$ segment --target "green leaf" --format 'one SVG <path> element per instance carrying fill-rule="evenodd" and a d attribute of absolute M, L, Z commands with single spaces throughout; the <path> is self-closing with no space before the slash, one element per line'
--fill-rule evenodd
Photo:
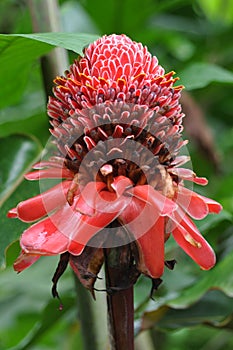
<path fill-rule="evenodd" d="M 46 33 L 24 34 L 16 34 L 16 36 L 18 36 L 22 37 L 26 39 L 32 39 L 39 42 L 49 44 L 53 46 L 57 46 L 62 47 L 68 50 L 71 50 L 79 54 L 82 54 L 83 50 L 83 48 L 92 42 L 98 39 L 99 35 L 80 33 L 67 33 L 55 32 L 49 32 L 51 33 Z"/>
<path fill-rule="evenodd" d="M 44 337 L 52 337 L 55 331 L 53 349 L 62 349 L 67 348 L 61 344 L 60 331 L 66 340 L 71 336 L 73 326 L 77 324 L 76 317 L 77 310 L 75 304 L 73 289 L 73 276 L 71 269 L 67 269 L 59 282 L 58 290 L 63 303 L 63 311 L 59 310 L 60 301 L 57 299 L 53 299 L 51 292 L 51 280 L 59 260 L 58 256 L 43 257 L 32 266 L 18 275 L 11 267 L 1 271 L 0 278 L 1 289 L 0 298 L 0 306 L 1 310 L 0 317 L 0 349 L 3 350 L 16 347 L 17 349 L 24 348 L 28 343 L 33 344 L 32 349 L 44 349 L 42 342 Z M 76 328 L 74 332 L 80 333 Z M 58 330 L 58 336 L 55 335 Z"/>
<path fill-rule="evenodd" d="M 22 180 L 25 173 L 31 166 L 34 161 L 39 155 L 41 151 L 41 147 L 36 140 L 24 135 L 17 134 L 4 138 L 0 138 L 0 157 L 1 161 L 0 174 L 1 181 L 0 186 L 0 207 L 4 202 L 11 194 L 19 184 Z"/>
<path fill-rule="evenodd" d="M 155 301 L 147 299 L 136 308 L 136 318 L 138 323 L 137 330 L 139 331 L 143 329 L 149 328 L 155 325 L 162 328 L 171 329 L 207 322 L 214 326 L 219 326 L 228 322 L 232 309 L 229 305 L 232 305 L 233 291 L 233 277 L 232 272 L 233 256 L 231 253 L 217 264 L 216 267 L 209 271 L 200 271 L 199 277 L 195 276 L 190 268 L 188 273 L 187 266 L 183 260 L 183 266 L 179 266 L 173 271 L 165 271 L 163 278 L 164 282 L 154 295 Z M 138 322 L 140 317 L 142 317 L 142 323 Z M 148 293 L 148 289 L 144 292 L 144 296 Z M 179 263 L 182 260 L 179 255 Z"/>
<path fill-rule="evenodd" d="M 50 136 L 49 129 L 49 123 L 48 118 L 44 111 L 40 113 L 33 114 L 29 117 L 25 117 L 25 119 L 12 121 L 10 122 L 5 123 L 0 126 L 0 138 L 3 137 L 11 135 L 17 133 L 23 133 L 36 136 L 36 138 L 39 134 L 41 145 L 45 145 L 51 135 Z"/>
<path fill-rule="evenodd" d="M 218 263 L 212 270 L 208 271 L 204 277 L 199 281 L 194 284 L 190 287 L 184 290 L 180 296 L 172 300 L 169 300 L 167 304 L 173 308 L 186 308 L 201 298 L 208 290 L 212 289 L 216 289 L 220 290 L 230 297 L 233 297 L 233 276 L 232 272 L 233 260 L 233 254 L 229 254 L 225 259 Z"/>
<path fill-rule="evenodd" d="M 32 345 L 37 344 L 39 339 L 45 334 L 64 317 L 66 313 L 70 311 L 75 305 L 75 298 L 71 297 L 63 297 L 63 302 L 65 306 L 63 310 L 59 310 L 58 305 L 58 300 L 51 300 L 44 309 L 41 316 L 40 320 L 36 323 L 34 327 L 24 339 L 17 345 L 9 350 L 25 350 L 32 346 Z"/>
<path fill-rule="evenodd" d="M 194 63 L 189 66 L 179 73 L 178 74 L 180 78 L 181 82 L 187 90 L 191 90 L 205 87 L 213 82 L 233 84 L 233 73 L 219 66 L 213 64 L 205 63 Z"/>
<path fill-rule="evenodd" d="M 15 103 L 19 100 L 26 85 L 27 80 L 33 64 L 34 60 L 45 54 L 51 50 L 52 46 L 41 42 L 39 43 L 36 41 L 28 38 L 28 39 L 18 36 L 10 35 L 6 35 L 0 34 L 0 65 L 1 69 L 0 82 L 1 89 L 0 90 L 0 108 L 4 107 L 11 104 Z"/>
<path fill-rule="evenodd" d="M 0 228 L 0 266 L 1 268 L 5 267 L 5 252 L 8 245 L 15 241 L 27 226 L 28 225 L 19 221 L 19 220 L 7 218 L 7 212 L 19 202 L 26 198 L 27 193 L 30 197 L 38 192 L 38 185 L 29 181 L 25 181 L 19 186 L 23 179 L 24 173 L 29 170 L 31 166 L 38 158 L 42 148 L 36 140 L 24 135 L 13 135 L 11 136 L 0 139 L 0 158 L 1 162 L 0 169 L 0 201 L 1 205 Z"/>
<path fill-rule="evenodd" d="M 97 35 L 66 33 L 40 33 L 36 34 L 20 34 L 8 35 L 0 34 L 0 65 L 1 69 L 0 82 L 1 89 L 0 90 L 0 108 L 16 103 L 21 97 L 26 85 L 26 83 L 34 61 L 49 52 L 54 46 L 59 46 L 69 50 L 72 50 L 77 53 L 81 54 L 84 46 L 97 39 Z"/>
<path fill-rule="evenodd" d="M 25 95 L 21 102 L 13 106 L 7 107 L 1 110 L 0 111 L 0 138 L 13 134 L 17 133 L 21 133 L 33 135 L 38 136 L 39 134 L 41 144 L 45 144 L 50 136 L 49 131 L 49 122 L 48 118 L 46 114 L 45 101 L 44 96 L 41 90 L 39 90 Z"/>
<path fill-rule="evenodd" d="M 204 296 L 201 300 L 192 306 L 186 309 L 180 309 L 180 310 L 169 308 L 164 306 L 158 310 L 153 311 L 145 312 L 142 319 L 141 328 L 144 330 L 149 328 L 154 327 L 161 329 L 171 330 L 194 326 L 202 324 L 206 324 L 217 327 L 224 326 L 229 322 L 232 317 L 232 299 L 226 296 L 222 293 L 218 291 L 211 291 Z"/>

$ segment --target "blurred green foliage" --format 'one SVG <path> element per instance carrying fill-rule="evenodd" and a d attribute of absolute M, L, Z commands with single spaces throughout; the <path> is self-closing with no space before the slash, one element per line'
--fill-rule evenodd
<path fill-rule="evenodd" d="M 60 283 L 60 292 L 64 305 L 63 312 L 58 311 L 59 302 L 52 300 L 50 294 L 50 281 L 56 266 L 56 258 L 45 258 L 17 277 L 12 270 L 11 264 L 19 251 L 17 240 L 26 224 L 6 219 L 6 212 L 19 201 L 38 193 L 37 185 L 23 181 L 22 175 L 38 157 L 49 136 L 46 108 L 39 58 L 54 46 L 59 45 L 69 49 L 70 60 L 74 59 L 85 44 L 106 33 L 124 33 L 148 46 L 167 70 L 175 70 L 186 88 L 205 113 L 206 119 L 212 131 L 216 149 L 220 154 L 219 172 L 214 171 L 211 161 L 192 140 L 189 147 L 194 169 L 197 173 L 209 177 L 209 186 L 197 189 L 203 194 L 214 198 L 224 205 L 224 212 L 217 216 L 210 216 L 197 224 L 217 253 L 218 263 L 214 269 L 208 272 L 199 271 L 197 266 L 169 240 L 166 249 L 168 258 L 176 258 L 178 263 L 174 271 L 166 271 L 163 284 L 155 296 L 155 301 L 149 300 L 150 281 L 142 276 L 135 287 L 136 328 L 138 332 L 153 326 L 152 337 L 159 350 L 176 349 L 210 350 L 232 349 L 233 345 L 233 275 L 232 270 L 233 232 L 232 220 L 233 208 L 233 125 L 232 121 L 233 95 L 233 2 L 217 0 L 146 0 L 142 2 L 138 0 L 101 0 L 59 1 L 63 31 L 70 34 L 59 37 L 53 34 L 33 36 L 30 15 L 26 1 L 5 0 L 0 2 L 0 33 L 5 34 L 29 33 L 29 36 L 0 36 L 0 63 L 1 67 L 0 82 L 0 190 L 1 206 L 0 225 L 1 265 L 4 266 L 5 254 L 7 267 L 0 275 L 1 288 L 0 293 L 0 350 L 10 349 L 19 350 L 31 348 L 35 350 L 66 349 L 82 348 L 79 323 L 71 306 L 74 301 L 73 278 L 68 270 Z M 85 32 L 89 35 L 72 34 Z"/>

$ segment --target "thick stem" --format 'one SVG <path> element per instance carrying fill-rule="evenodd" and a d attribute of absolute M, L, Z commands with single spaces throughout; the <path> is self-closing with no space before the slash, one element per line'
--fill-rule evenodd
<path fill-rule="evenodd" d="M 134 350 L 134 317 L 133 294 L 133 283 L 135 272 L 135 270 L 132 265 L 130 245 L 113 248 L 105 249 L 105 263 L 106 281 L 107 295 L 108 315 L 111 349 L 114 350 Z"/>

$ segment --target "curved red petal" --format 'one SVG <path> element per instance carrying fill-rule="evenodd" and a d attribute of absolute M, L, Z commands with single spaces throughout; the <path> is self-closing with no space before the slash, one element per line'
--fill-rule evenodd
<path fill-rule="evenodd" d="M 66 251 L 68 243 L 68 238 L 61 233 L 58 229 L 57 225 L 52 221 L 53 217 L 52 215 L 50 219 L 50 217 L 40 221 L 33 225 L 23 232 L 20 241 L 21 248 L 27 253 L 31 254 L 50 255 L 60 254 Z M 66 218 L 63 219 L 66 220 Z"/>
<path fill-rule="evenodd" d="M 176 202 L 179 206 L 193 218 L 196 219 L 202 219 L 208 215 L 209 211 L 208 207 L 202 196 L 182 186 L 178 186 L 178 192 Z"/>
<path fill-rule="evenodd" d="M 180 179 L 190 181 L 203 186 L 208 184 L 208 180 L 206 178 L 202 177 L 197 177 L 195 173 L 190 169 L 184 168 L 172 168 L 168 170 L 171 173 L 177 175 Z"/>
<path fill-rule="evenodd" d="M 164 218 L 153 215 L 154 213 L 154 208 L 148 203 L 144 203 L 135 197 L 121 214 L 119 218 L 120 221 L 126 230 L 135 236 L 136 242 L 138 247 L 139 259 L 137 262 L 138 269 L 143 273 L 153 278 L 158 278 L 162 276 L 164 269 Z"/>
<path fill-rule="evenodd" d="M 72 179 L 74 176 L 73 172 L 66 168 L 49 168 L 51 169 L 47 169 L 30 172 L 26 174 L 25 175 L 24 177 L 28 180 L 37 180 L 45 178 L 56 178 L 60 179 L 64 178 L 68 179 Z"/>
<path fill-rule="evenodd" d="M 222 209 L 222 208 L 221 204 L 209 198 L 199 195 L 205 202 L 207 205 L 210 213 L 214 213 L 218 214 Z"/>
<path fill-rule="evenodd" d="M 14 263 L 13 268 L 14 266 L 14 270 L 18 272 L 18 273 L 29 267 L 38 260 L 41 256 L 41 255 L 28 254 L 22 251 L 21 253 Z"/>
<path fill-rule="evenodd" d="M 100 212 L 101 213 L 116 213 L 120 214 L 122 210 L 126 207 L 131 200 L 131 198 L 126 196 L 122 195 L 118 198 L 117 195 L 118 194 L 107 191 L 101 191 L 99 194 L 98 198 L 96 198 L 96 202 L 95 204 L 96 210 Z"/>
<path fill-rule="evenodd" d="M 7 217 L 10 218 L 18 218 L 17 209 L 18 208 L 13 208 L 9 210 L 7 214 Z"/>
<path fill-rule="evenodd" d="M 51 168 L 63 168 L 64 164 L 64 159 L 62 162 L 54 161 L 41 161 L 36 163 L 31 167 L 34 169 L 39 169 L 48 168 L 46 167 Z"/>
<path fill-rule="evenodd" d="M 124 192 L 127 188 L 131 187 L 133 183 L 132 182 L 130 179 L 124 176 L 119 176 L 115 178 L 111 186 L 114 190 L 118 197 L 120 197 Z"/>
<path fill-rule="evenodd" d="M 75 209 L 81 213 L 86 215 L 91 216 L 95 215 L 95 211 L 96 211 L 95 207 L 96 197 L 97 197 L 99 192 L 105 187 L 106 187 L 106 184 L 102 182 L 89 182 L 81 191 L 80 195 L 76 203 Z"/>
<path fill-rule="evenodd" d="M 140 260 L 139 267 L 138 265 L 139 270 L 153 278 L 158 278 L 163 275 L 164 267 L 164 218 L 160 217 L 157 221 L 151 228 L 151 229 L 142 236 L 137 239 L 137 244 L 139 248 L 139 252 Z"/>
<path fill-rule="evenodd" d="M 19 203 L 17 207 L 17 215 L 20 220 L 27 222 L 31 222 L 39 219 L 46 215 L 50 212 L 57 208 L 66 203 L 66 196 L 69 188 L 71 184 L 71 181 L 63 181 L 47 191 L 36 196 L 26 200 Z"/>
<path fill-rule="evenodd" d="M 150 203 L 151 205 L 155 207 L 158 214 L 163 216 L 171 214 L 177 207 L 177 206 L 173 201 L 166 197 L 149 185 L 141 185 L 135 187 L 128 191 L 127 192 L 131 193 L 136 197 L 142 200 L 143 201 Z"/>
<path fill-rule="evenodd" d="M 176 224 L 177 224 L 172 233 L 174 238 L 179 245 L 202 269 L 207 270 L 211 268 L 215 265 L 216 260 L 214 251 L 208 243 L 200 233 L 194 224 L 185 214 L 180 212 L 178 215 Z M 182 220 L 180 220 L 182 216 Z"/>

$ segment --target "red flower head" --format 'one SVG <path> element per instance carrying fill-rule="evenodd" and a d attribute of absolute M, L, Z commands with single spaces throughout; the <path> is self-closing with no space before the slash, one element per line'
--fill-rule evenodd
<path fill-rule="evenodd" d="M 165 73 L 163 68 L 159 65 L 156 57 L 151 55 L 142 44 L 134 42 L 124 35 L 111 35 L 102 37 L 85 49 L 84 56 L 77 59 L 64 76 L 55 78 L 54 97 L 49 98 L 48 113 L 51 119 L 53 140 L 57 151 L 49 160 L 42 161 L 34 166 L 36 170 L 25 175 L 28 180 L 35 180 L 51 178 L 63 179 L 60 183 L 35 197 L 19 203 L 17 207 L 8 212 L 10 217 L 16 217 L 25 222 L 36 222 L 23 232 L 20 242 L 23 251 L 14 265 L 16 271 L 21 271 L 36 261 L 40 256 L 62 254 L 61 262 L 70 263 L 73 269 L 85 286 L 92 290 L 97 274 L 104 260 L 104 248 L 129 244 L 131 248 L 136 275 L 142 273 L 154 279 L 161 278 L 165 263 L 169 268 L 169 263 L 164 261 L 164 243 L 171 234 L 184 251 L 203 269 L 210 269 L 215 263 L 215 253 L 199 232 L 190 218 L 202 219 L 210 212 L 218 213 L 221 209 L 220 204 L 202 196 L 185 187 L 188 182 L 206 185 L 207 179 L 197 177 L 191 170 L 180 167 L 190 159 L 179 154 L 181 147 L 187 143 L 181 139 L 183 114 L 179 102 L 182 86 L 173 86 L 178 78 L 173 78 L 174 72 Z"/>

